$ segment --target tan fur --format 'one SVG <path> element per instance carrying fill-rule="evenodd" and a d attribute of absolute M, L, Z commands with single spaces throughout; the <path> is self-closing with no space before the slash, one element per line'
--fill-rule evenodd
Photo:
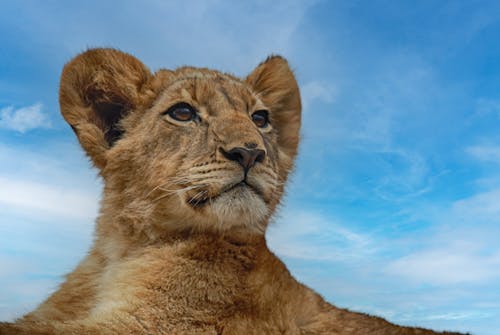
<path fill-rule="evenodd" d="M 244 79 L 211 70 L 185 67 L 173 71 L 161 70 L 153 74 L 134 57 L 112 49 L 92 49 L 78 56 L 65 66 L 61 77 L 60 102 L 62 114 L 74 130 L 83 148 L 100 172 L 105 184 L 103 200 L 96 228 L 94 245 L 87 256 L 54 294 L 35 310 L 12 324 L 0 323 L 0 334 L 301 334 L 368 334 L 372 335 L 409 334 L 438 334 L 424 329 L 398 327 L 382 319 L 337 308 L 327 303 L 317 294 L 294 279 L 285 266 L 266 246 L 264 231 L 282 196 L 286 179 L 297 153 L 301 106 L 298 86 L 286 61 L 278 56 L 270 57 Z M 225 157 L 224 152 L 250 144 L 265 152 L 265 157 L 248 170 L 247 184 L 230 188 L 244 179 L 243 167 Z M 176 121 L 163 113 L 176 102 L 185 102 L 197 108 L 200 120 L 186 122 Z M 252 112 L 269 109 L 270 127 L 258 128 L 251 120 Z"/>

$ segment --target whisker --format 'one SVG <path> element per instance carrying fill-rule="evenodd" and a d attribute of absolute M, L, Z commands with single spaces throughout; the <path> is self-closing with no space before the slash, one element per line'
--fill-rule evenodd
<path fill-rule="evenodd" d="M 153 192 L 159 189 L 168 183 L 164 183 L 162 184 L 161 184 L 155 187 L 146 194 L 146 198 L 150 196 Z"/>
<path fill-rule="evenodd" d="M 160 188 L 160 190 L 167 192 L 176 193 L 184 191 L 190 191 L 188 190 L 199 188 L 205 186 L 204 184 L 200 184 L 198 185 L 192 185 L 184 188 L 176 189 L 172 189 Z"/>
<path fill-rule="evenodd" d="M 207 193 L 207 191 L 206 190 L 202 190 L 195 195 L 196 196 L 191 197 L 191 199 L 189 201 L 192 205 L 197 206 L 202 202 L 206 200 L 204 197 Z"/>
<path fill-rule="evenodd" d="M 192 180 L 191 179 L 185 176 L 176 176 L 174 177 L 168 178 L 162 183 L 156 186 L 152 189 L 146 194 L 146 197 L 148 197 L 154 192 L 159 189 L 163 188 L 165 186 L 170 184 L 173 185 L 180 185 L 188 183 Z"/>
<path fill-rule="evenodd" d="M 170 178 L 163 183 L 155 187 L 146 194 L 146 197 L 149 197 L 151 194 L 159 189 L 163 189 L 166 185 L 174 186 L 176 185 L 191 184 L 202 181 L 202 185 L 207 186 L 207 182 L 214 182 L 221 179 L 223 176 L 198 176 L 194 176 L 186 177 L 178 177 Z"/>
<path fill-rule="evenodd" d="M 166 189 L 160 188 L 161 190 L 165 192 L 165 193 L 158 197 L 154 199 L 153 198 L 153 202 L 156 202 L 164 198 L 174 194 L 178 194 L 182 192 L 187 191 L 194 189 L 200 188 L 206 186 L 206 184 L 201 184 L 197 185 L 194 185 L 179 189 Z"/>

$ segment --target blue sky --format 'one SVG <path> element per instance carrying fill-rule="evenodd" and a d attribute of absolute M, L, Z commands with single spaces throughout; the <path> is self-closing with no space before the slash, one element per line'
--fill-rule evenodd
<path fill-rule="evenodd" d="M 49 1 L 22 1 L 3 4 L 0 13 L 0 272 L 0 319 L 8 320 L 29 311 L 58 286 L 63 274 L 71 270 L 89 247 L 102 184 L 75 141 L 72 132 L 59 115 L 57 99 L 59 74 L 65 62 L 88 47 L 111 46 L 134 54 L 152 69 L 185 65 L 205 66 L 244 75 L 269 54 L 278 53 L 288 58 L 296 73 L 304 100 L 301 153 L 283 205 L 267 235 L 271 248 L 286 261 L 293 274 L 337 305 L 383 316 L 396 323 L 471 332 L 478 335 L 495 335 L 500 327 L 500 98 L 500 5 L 494 1 L 271 1 L 242 2 L 212 0 L 183 2 L 155 1 L 91 1 L 76 3 Z"/>

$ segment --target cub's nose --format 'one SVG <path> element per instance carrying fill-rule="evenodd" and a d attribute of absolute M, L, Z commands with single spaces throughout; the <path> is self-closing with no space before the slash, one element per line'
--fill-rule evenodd
<path fill-rule="evenodd" d="M 248 149 L 241 147 L 236 147 L 227 152 L 222 151 L 225 157 L 230 160 L 238 162 L 243 168 L 245 172 L 245 176 L 247 174 L 248 170 L 258 162 L 262 162 L 265 157 L 265 151 L 260 149 Z"/>

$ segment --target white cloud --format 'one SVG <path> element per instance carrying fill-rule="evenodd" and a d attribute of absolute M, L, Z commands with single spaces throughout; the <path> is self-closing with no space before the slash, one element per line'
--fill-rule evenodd
<path fill-rule="evenodd" d="M 392 275 L 402 276 L 410 281 L 434 285 L 439 285 L 460 284 L 467 283 L 478 284 L 489 281 L 500 279 L 500 251 L 490 254 L 486 254 L 481 250 L 466 243 L 456 243 L 451 245 L 440 247 L 433 249 L 419 251 L 408 256 L 403 257 L 389 264 L 387 268 L 387 272 Z"/>
<path fill-rule="evenodd" d="M 336 96 L 337 92 L 335 87 L 331 83 L 322 81 L 311 81 L 301 86 L 301 95 L 305 113 L 314 101 L 319 101 L 327 103 L 332 103 Z"/>
<path fill-rule="evenodd" d="M 0 286 L 5 289 L 0 290 L 0 320 L 11 320 L 33 309 L 54 289 L 61 280 L 63 274 L 68 272 L 85 253 L 90 243 L 99 200 L 100 184 L 76 143 L 69 141 L 63 143 L 53 142 L 36 143 L 35 148 L 30 149 L 29 144 L 5 146 L 0 145 L 0 209 Z"/>
<path fill-rule="evenodd" d="M 18 108 L 17 109 L 11 106 L 0 109 L 0 128 L 14 130 L 23 133 L 30 130 L 38 128 L 46 128 L 50 127 L 50 121 L 47 115 L 41 111 L 43 107 L 41 103 L 36 103 L 36 104 L 29 106 Z"/>
<path fill-rule="evenodd" d="M 465 149 L 466 153 L 479 160 L 485 162 L 490 162 L 500 164 L 500 146 L 492 145 L 479 145 L 475 146 L 470 146 Z"/>
<path fill-rule="evenodd" d="M 479 193 L 468 198 L 456 201 L 452 206 L 451 219 L 460 222 L 467 222 L 475 225 L 489 223 L 497 223 L 500 217 L 500 188 L 498 189 L 490 190 L 486 192 Z"/>
<path fill-rule="evenodd" d="M 465 284 L 478 285 L 500 279 L 500 249 L 497 238 L 500 234 L 498 219 L 500 215 L 500 188 L 476 194 L 470 197 L 458 200 L 447 207 L 441 206 L 438 213 L 432 214 L 419 207 L 420 214 L 419 219 L 423 219 L 433 222 L 434 228 L 412 242 L 412 247 L 417 246 L 417 250 L 395 260 L 387 265 L 387 273 L 405 278 L 413 282 L 440 286 L 444 285 Z"/>
<path fill-rule="evenodd" d="M 89 165 L 80 148 L 72 140 L 61 143 L 53 141 L 37 143 L 35 147 L 12 145 L 8 147 L 0 145 L 0 202 L 1 212 L 7 211 L 24 217 L 35 215 L 42 218 L 66 218 L 87 220 L 92 222 L 96 215 L 101 185 L 100 180 L 95 177 L 95 173 L 89 169 Z"/>
<path fill-rule="evenodd" d="M 60 217 L 83 219 L 88 219 L 92 220 L 96 216 L 98 199 L 95 194 L 87 193 L 67 187 L 62 187 L 46 184 L 10 179 L 0 176 L 0 205 L 11 206 L 27 213 L 32 213 L 34 211 Z"/>

